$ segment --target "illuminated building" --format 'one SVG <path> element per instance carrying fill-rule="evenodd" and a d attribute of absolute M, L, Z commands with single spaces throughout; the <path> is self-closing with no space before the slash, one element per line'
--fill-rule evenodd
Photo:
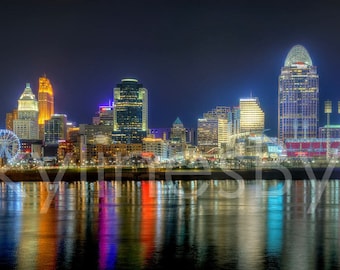
<path fill-rule="evenodd" d="M 108 105 L 100 105 L 99 108 L 97 115 L 94 117 L 93 118 L 93 124 L 96 125 L 107 125 L 112 126 L 113 124 L 113 104 L 108 103 L 110 104 Z"/>
<path fill-rule="evenodd" d="M 67 125 L 67 140 L 74 143 L 78 142 L 80 134 L 79 133 L 79 127 L 74 125 L 72 122 L 68 122 Z"/>
<path fill-rule="evenodd" d="M 185 129 L 183 124 L 179 118 L 177 117 L 175 121 L 173 123 L 170 134 L 170 138 L 171 144 L 170 142 L 171 154 L 169 155 L 174 156 L 179 155 L 183 157 L 186 146 L 186 129 Z"/>
<path fill-rule="evenodd" d="M 164 140 L 170 140 L 172 128 L 150 128 L 148 134 L 153 136 L 155 138 L 160 138 Z M 185 128 L 186 144 L 196 145 L 196 128 Z"/>
<path fill-rule="evenodd" d="M 252 97 L 250 98 L 244 98 L 240 99 L 239 105 L 240 109 L 240 131 L 241 133 L 246 132 L 262 132 L 264 129 L 264 113 L 260 106 L 260 104 L 258 98 L 254 98 Z"/>
<path fill-rule="evenodd" d="M 21 139 L 39 139 L 38 128 L 38 102 L 30 87 L 30 83 L 26 83 L 26 87 L 23 92 L 18 101 L 18 119 L 13 120 L 13 125 L 14 133 Z"/>
<path fill-rule="evenodd" d="M 327 138 L 318 138 L 310 139 L 306 140 L 306 139 L 301 138 L 299 139 L 286 139 L 285 144 L 285 149 L 288 157 L 303 157 L 314 158 L 318 157 L 324 158 L 327 154 Z M 340 154 L 339 150 L 340 148 L 340 138 L 330 138 L 330 151 L 332 156 L 339 158 Z"/>
<path fill-rule="evenodd" d="M 15 119 L 18 119 L 18 110 L 16 109 L 15 108 L 12 112 L 6 113 L 6 129 L 9 130 L 13 131 L 14 127 L 13 126 L 14 124 L 13 123 Z"/>
<path fill-rule="evenodd" d="M 44 76 L 40 77 L 39 79 L 38 100 L 39 115 L 38 119 L 39 129 L 39 136 L 42 140 L 44 136 L 44 127 L 45 121 L 51 119 L 51 118 L 54 113 L 54 95 L 52 86 L 48 78 L 47 79 L 45 74 Z"/>
<path fill-rule="evenodd" d="M 143 152 L 153 153 L 157 158 L 160 161 L 162 161 L 168 158 L 168 142 L 165 141 L 160 138 L 144 138 L 143 141 Z"/>
<path fill-rule="evenodd" d="M 94 145 L 99 144 L 110 144 L 112 139 L 111 140 L 112 134 L 112 126 L 104 125 L 96 125 L 80 124 L 79 127 L 79 132 L 80 134 L 85 136 L 85 140 L 86 144 L 90 144 Z"/>
<path fill-rule="evenodd" d="M 197 124 L 197 145 L 199 150 L 203 153 L 205 153 L 214 148 L 218 147 L 218 120 L 216 119 L 199 118 Z"/>
<path fill-rule="evenodd" d="M 229 134 L 234 135 L 240 133 L 240 108 L 238 105 L 237 107 L 233 107 L 231 111 L 228 115 L 228 130 Z"/>
<path fill-rule="evenodd" d="M 112 138 L 114 143 L 125 143 L 129 144 L 142 143 L 142 139 L 146 137 L 148 129 L 148 93 L 146 88 L 135 79 L 123 79 L 114 89 L 114 118 Z"/>
<path fill-rule="evenodd" d="M 207 153 L 218 147 L 220 148 L 223 144 L 227 143 L 228 135 L 229 137 L 228 130 L 228 121 L 231 112 L 230 107 L 221 106 L 217 106 L 216 108 L 208 112 L 203 114 L 203 118 L 198 119 L 197 128 L 197 145 L 199 149 L 202 153 Z"/>
<path fill-rule="evenodd" d="M 340 137 L 340 125 L 326 125 L 322 127 L 319 127 L 319 137 L 325 139 L 327 138 L 327 131 L 329 131 L 329 137 L 332 138 L 339 139 Z"/>
<path fill-rule="evenodd" d="M 44 129 L 45 129 L 44 136 L 44 140 L 45 144 L 58 144 L 60 140 L 66 140 L 67 138 L 67 116 L 64 114 L 53 114 L 50 120 L 45 120 Z"/>
<path fill-rule="evenodd" d="M 284 67 L 282 67 L 278 82 L 278 136 L 280 140 L 284 142 L 287 139 L 308 139 L 317 137 L 319 116 L 318 117 L 319 95 L 319 78 L 316 66 L 313 66 L 312 60 L 307 50 L 302 45 L 295 45 L 289 52 L 285 60 Z"/>
<path fill-rule="evenodd" d="M 149 134 L 155 138 L 159 138 L 164 140 L 169 140 L 170 138 L 171 132 L 171 128 L 153 128 L 149 129 Z"/>
<path fill-rule="evenodd" d="M 340 125 L 326 125 L 319 128 L 319 138 L 311 138 L 307 139 L 303 138 L 294 138 L 285 140 L 285 144 L 286 152 L 288 157 L 298 157 L 319 158 L 323 158 L 327 157 L 327 152 L 334 157 L 339 158 L 340 154 Z M 329 131 L 329 139 L 327 139 L 327 134 Z"/>
<path fill-rule="evenodd" d="M 172 142 L 176 142 L 180 144 L 185 144 L 186 140 L 186 130 L 181 120 L 177 117 L 172 126 L 171 131 L 170 138 Z"/>
<path fill-rule="evenodd" d="M 72 164 L 77 164 L 77 160 L 79 160 L 79 151 L 77 151 L 77 145 L 70 141 L 64 140 L 66 141 L 60 141 L 58 145 L 57 156 L 57 160 L 62 162 L 67 161 L 65 158 L 68 154 L 69 162 Z"/>

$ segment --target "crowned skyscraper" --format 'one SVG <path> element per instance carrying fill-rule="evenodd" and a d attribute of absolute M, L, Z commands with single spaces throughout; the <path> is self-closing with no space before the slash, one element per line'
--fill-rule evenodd
<path fill-rule="evenodd" d="M 113 111 L 114 115 L 113 130 L 113 141 L 115 142 L 131 144 L 142 143 L 142 139 L 146 137 L 148 129 L 148 96 L 147 89 L 135 79 L 123 79 L 114 89 L 114 107 Z"/>
<path fill-rule="evenodd" d="M 318 108 L 319 104 L 319 78 L 316 66 L 313 66 L 312 60 L 307 50 L 302 45 L 297 45 L 292 47 L 285 60 L 284 67 L 281 68 L 281 72 L 278 83 L 278 139 L 284 142 L 287 139 L 308 139 L 317 137 L 319 116 L 319 112 Z"/>
<path fill-rule="evenodd" d="M 50 120 L 52 116 L 54 113 L 54 95 L 52 86 L 48 78 L 47 78 L 45 74 L 44 76 L 40 77 L 39 80 L 38 98 L 39 116 L 38 120 L 39 128 L 39 138 L 42 139 L 44 138 L 44 125 L 46 120 Z"/>
<path fill-rule="evenodd" d="M 34 94 L 33 93 L 29 83 L 26 83 L 26 86 L 18 101 L 18 119 L 13 120 L 14 127 L 14 131 L 20 139 L 27 139 L 29 140 L 34 139 L 38 139 L 38 103 Z"/>

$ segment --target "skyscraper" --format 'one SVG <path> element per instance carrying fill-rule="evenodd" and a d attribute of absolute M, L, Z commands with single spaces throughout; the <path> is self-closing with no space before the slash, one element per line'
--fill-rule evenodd
<path fill-rule="evenodd" d="M 307 50 L 302 45 L 297 45 L 292 47 L 287 56 L 284 63 L 284 67 L 282 67 L 278 82 L 278 139 L 283 142 L 287 139 L 308 139 L 317 137 L 318 129 L 319 113 L 318 109 L 319 103 L 319 78 L 316 66 L 313 66 L 312 60 Z"/>
<path fill-rule="evenodd" d="M 177 117 L 172 126 L 171 131 L 170 137 L 171 141 L 176 142 L 180 144 L 185 144 L 186 142 L 186 130 L 181 120 Z"/>
<path fill-rule="evenodd" d="M 13 126 L 14 131 L 20 139 L 38 139 L 38 103 L 34 94 L 33 93 L 29 83 L 26 83 L 26 86 L 23 92 L 18 101 L 18 118 L 13 121 L 14 128 Z"/>
<path fill-rule="evenodd" d="M 183 158 L 185 150 L 186 146 L 186 130 L 182 122 L 179 117 L 177 117 L 172 126 L 170 136 L 170 142 L 171 156 L 175 156 L 179 157 L 181 155 Z"/>
<path fill-rule="evenodd" d="M 67 132 L 67 116 L 64 114 L 55 114 L 53 115 L 52 115 L 51 119 L 45 121 L 44 128 L 45 132 L 44 133 L 44 140 L 45 144 L 58 144 L 59 140 L 66 140 Z"/>
<path fill-rule="evenodd" d="M 39 128 L 39 138 L 42 139 L 44 138 L 44 125 L 46 120 L 50 120 L 52 116 L 54 113 L 54 95 L 52 86 L 49 80 L 46 76 L 47 75 L 43 75 L 43 76 L 39 78 L 38 100 L 39 114 L 38 120 Z"/>
<path fill-rule="evenodd" d="M 258 98 L 254 97 L 249 97 L 251 98 L 241 98 L 240 101 L 240 132 L 262 132 L 264 129 L 264 113 L 260 106 L 260 104 Z"/>
<path fill-rule="evenodd" d="M 200 151 L 205 154 L 212 150 L 216 148 L 220 148 L 228 142 L 228 138 L 231 134 L 228 133 L 229 129 L 228 128 L 228 119 L 231 112 L 230 107 L 222 106 L 217 106 L 217 107 L 208 112 L 203 114 L 203 118 L 199 118 L 197 124 L 197 145 Z"/>
<path fill-rule="evenodd" d="M 146 137 L 148 129 L 148 93 L 146 88 L 135 79 L 126 78 L 128 79 L 122 79 L 121 83 L 114 88 L 114 106 L 113 138 L 113 142 L 132 144 L 142 143 L 142 139 Z"/>

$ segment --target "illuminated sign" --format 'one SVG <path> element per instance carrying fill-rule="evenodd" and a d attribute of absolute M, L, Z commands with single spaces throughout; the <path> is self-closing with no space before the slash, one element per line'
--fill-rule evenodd
<path fill-rule="evenodd" d="M 104 106 L 100 106 L 100 110 L 101 112 L 104 111 L 111 111 L 114 109 L 112 107 Z"/>

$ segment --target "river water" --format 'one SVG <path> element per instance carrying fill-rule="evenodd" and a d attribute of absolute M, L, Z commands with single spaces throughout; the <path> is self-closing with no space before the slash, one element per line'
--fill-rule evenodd
<path fill-rule="evenodd" d="M 318 181 L 305 180 L 287 181 L 265 180 L 242 181 L 230 180 L 207 180 L 187 181 L 98 181 L 94 182 L 76 181 L 71 183 L 61 182 L 50 184 L 43 182 L 0 183 L 0 269 L 177 269 L 262 269 L 333 269 L 340 268 L 339 207 L 340 197 L 340 180 Z"/>

